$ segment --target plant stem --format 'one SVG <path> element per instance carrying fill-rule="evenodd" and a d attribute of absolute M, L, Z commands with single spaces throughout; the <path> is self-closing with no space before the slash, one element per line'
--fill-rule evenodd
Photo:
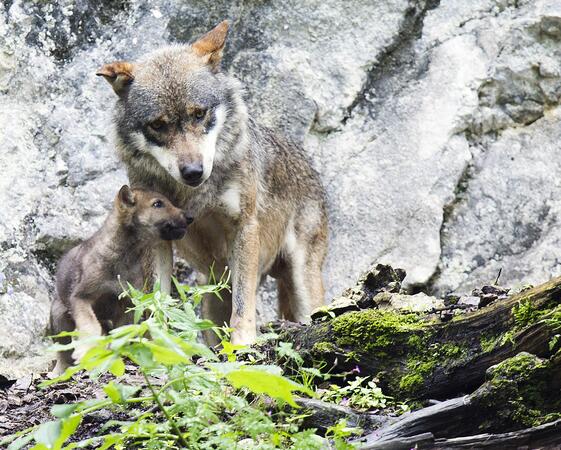
<path fill-rule="evenodd" d="M 181 443 L 187 450 L 189 444 L 185 440 L 180 430 L 177 425 L 161 402 L 158 395 L 155 390 L 148 377 L 144 370 L 141 369 L 142 374 L 147 384 L 147 385 L 153 396 L 155 401 L 159 408 L 165 416 L 168 421 L 178 437 L 178 438 Z"/>

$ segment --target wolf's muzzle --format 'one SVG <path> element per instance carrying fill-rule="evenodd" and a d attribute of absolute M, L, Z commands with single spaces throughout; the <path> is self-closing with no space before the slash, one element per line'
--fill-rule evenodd
<path fill-rule="evenodd" d="M 180 172 L 182 177 L 186 184 L 193 187 L 198 186 L 201 182 L 203 174 L 203 167 L 201 163 L 195 163 L 191 164 L 187 164 L 180 167 Z"/>

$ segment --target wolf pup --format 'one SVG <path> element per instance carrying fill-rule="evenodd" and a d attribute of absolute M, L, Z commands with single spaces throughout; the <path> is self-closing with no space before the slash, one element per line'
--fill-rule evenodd
<path fill-rule="evenodd" d="M 57 295 L 51 306 L 50 320 L 51 332 L 57 334 L 63 331 L 78 331 L 80 336 L 99 335 L 121 325 L 131 322 L 130 314 L 125 313 L 129 303 L 117 299 L 127 282 L 141 290 L 146 279 L 150 275 L 149 268 L 150 254 L 155 242 L 162 240 L 167 241 L 183 238 L 192 219 L 183 211 L 177 208 L 162 194 L 123 186 L 116 197 L 113 209 L 100 229 L 91 237 L 65 254 L 59 263 L 56 276 Z M 87 346 L 78 346 L 75 351 L 58 352 L 56 365 L 53 374 L 58 375 L 74 360 L 79 360 L 87 350 Z M 68 343 L 70 338 L 59 338 L 60 343 Z"/>
<path fill-rule="evenodd" d="M 305 321 L 312 309 L 323 304 L 324 292 L 321 273 L 327 246 L 327 222 L 324 192 L 317 173 L 313 170 L 302 149 L 271 130 L 258 125 L 247 112 L 239 82 L 219 69 L 229 23 L 225 21 L 190 45 L 171 46 L 156 51 L 136 62 L 117 62 L 104 65 L 97 73 L 109 82 L 118 97 L 115 119 L 119 154 L 126 165 L 131 185 L 164 192 L 179 207 L 191 207 L 196 218 L 187 236 L 176 244 L 178 252 L 200 273 L 207 274 L 212 263 L 217 274 L 227 266 L 231 269 L 232 297 L 228 300 L 203 302 L 203 315 L 218 324 L 226 322 L 233 328 L 232 343 L 250 344 L 256 337 L 256 317 L 255 300 L 258 283 L 268 273 L 278 280 L 279 312 L 288 320 Z M 169 289 L 172 260 L 171 243 L 159 247 L 157 269 L 163 286 Z"/>

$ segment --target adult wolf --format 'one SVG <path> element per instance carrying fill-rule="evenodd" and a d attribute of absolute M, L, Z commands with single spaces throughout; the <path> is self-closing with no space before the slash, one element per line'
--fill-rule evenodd
<path fill-rule="evenodd" d="M 270 274 L 278 280 L 279 312 L 288 320 L 305 321 L 312 309 L 322 304 L 324 295 L 321 271 L 327 247 L 327 223 L 324 192 L 317 174 L 311 167 L 302 149 L 284 139 L 273 131 L 257 125 L 246 110 L 240 83 L 219 69 L 229 24 L 224 21 L 190 45 L 172 46 L 154 52 L 134 63 L 122 61 L 104 65 L 97 74 L 105 77 L 118 95 L 115 120 L 118 152 L 127 169 L 132 186 L 162 192 L 177 206 L 189 210 L 195 219 L 186 237 L 176 243 L 178 252 L 198 271 L 205 274 L 213 263 L 216 273 L 228 266 L 231 270 L 232 296 L 224 301 L 203 301 L 203 315 L 219 324 L 228 322 L 233 329 L 232 341 L 237 344 L 252 343 L 256 333 L 255 297 L 258 284 L 264 275 Z M 160 249 L 156 258 L 156 270 L 167 288 L 171 273 L 172 250 L 170 244 Z"/>

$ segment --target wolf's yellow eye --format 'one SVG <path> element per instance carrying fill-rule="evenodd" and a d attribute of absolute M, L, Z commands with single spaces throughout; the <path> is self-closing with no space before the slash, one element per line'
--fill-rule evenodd
<path fill-rule="evenodd" d="M 167 125 L 163 120 L 158 119 L 148 124 L 148 127 L 155 131 L 162 132 L 160 131 L 164 131 Z"/>
<path fill-rule="evenodd" d="M 198 109 L 193 112 L 193 118 L 198 121 L 199 121 L 203 120 L 206 116 L 207 110 L 205 109 Z"/>

